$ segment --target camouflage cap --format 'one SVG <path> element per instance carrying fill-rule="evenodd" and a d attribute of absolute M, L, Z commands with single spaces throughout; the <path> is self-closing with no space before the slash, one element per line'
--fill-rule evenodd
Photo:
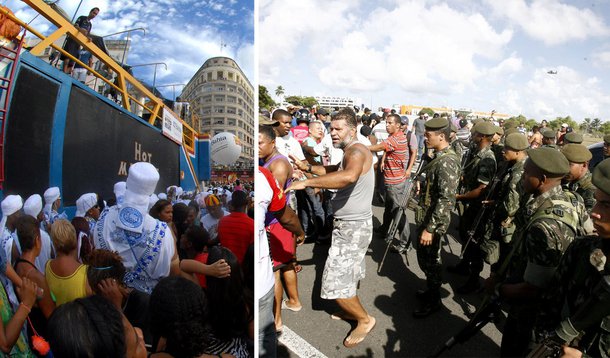
<path fill-rule="evenodd" d="M 445 118 L 438 117 L 432 119 L 425 122 L 425 129 L 427 130 L 434 131 L 442 129 L 448 126 L 449 124 L 448 120 Z"/>
<path fill-rule="evenodd" d="M 543 137 L 548 138 L 555 138 L 555 133 L 553 129 L 549 128 L 547 128 L 541 132 L 543 136 Z"/>
<path fill-rule="evenodd" d="M 606 144 L 610 144 L 610 134 L 608 134 L 604 136 L 603 139 Z"/>
<path fill-rule="evenodd" d="M 605 159 L 596 166 L 593 173 L 592 178 L 592 182 L 597 188 L 601 190 L 608 195 L 610 195 L 610 159 Z"/>
<path fill-rule="evenodd" d="M 583 142 L 583 138 L 582 134 L 574 132 L 569 132 L 571 133 L 567 133 L 564 137 L 564 143 L 567 144 L 573 143 L 577 144 L 581 144 Z"/>
<path fill-rule="evenodd" d="M 472 121 L 473 126 L 477 124 L 486 121 L 482 118 L 478 118 Z"/>
<path fill-rule="evenodd" d="M 563 146 L 561 153 L 567 158 L 569 162 L 576 163 L 583 163 L 587 162 L 592 159 L 592 154 L 587 147 L 581 144 L 571 143 Z"/>
<path fill-rule="evenodd" d="M 558 175 L 564 175 L 568 173 L 570 169 L 570 166 L 568 161 L 564 155 L 556 149 L 547 147 L 540 147 L 542 148 L 531 149 L 527 151 L 529 158 L 534 165 L 542 170 L 544 173 Z"/>
<path fill-rule="evenodd" d="M 484 135 L 492 135 L 496 133 L 496 126 L 489 122 L 481 122 L 474 127 L 475 132 Z"/>
<path fill-rule="evenodd" d="M 519 129 L 515 127 L 511 127 L 506 129 L 505 130 L 505 135 L 508 136 L 508 135 L 516 133 L 520 134 L 522 133 L 518 130 Z"/>
<path fill-rule="evenodd" d="M 505 132 L 503 128 L 499 126 L 494 126 L 495 128 L 496 134 L 501 135 L 501 136 L 505 134 Z"/>
<path fill-rule="evenodd" d="M 526 149 L 530 146 L 529 145 L 527 138 L 517 130 L 517 132 L 516 133 L 512 133 L 507 135 L 505 141 L 505 147 L 507 147 L 513 149 L 517 151 L 521 151 Z"/>
<path fill-rule="evenodd" d="M 259 115 L 259 125 L 266 125 L 275 126 L 279 125 L 279 122 L 276 120 L 272 120 L 269 118 L 263 115 Z"/>
<path fill-rule="evenodd" d="M 519 124 L 515 121 L 506 121 L 504 125 L 504 129 L 517 128 Z"/>

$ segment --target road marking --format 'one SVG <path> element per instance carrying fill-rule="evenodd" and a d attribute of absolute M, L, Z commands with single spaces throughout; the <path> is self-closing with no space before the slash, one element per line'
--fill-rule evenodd
<path fill-rule="evenodd" d="M 318 350 L 297 334 L 286 326 L 284 325 L 282 329 L 282 333 L 279 338 L 279 342 L 285 346 L 289 349 L 299 357 L 304 358 L 328 358 L 323 353 Z"/>

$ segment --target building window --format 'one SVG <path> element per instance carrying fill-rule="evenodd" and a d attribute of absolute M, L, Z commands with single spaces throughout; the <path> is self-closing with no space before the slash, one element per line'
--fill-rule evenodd
<path fill-rule="evenodd" d="M 209 72 L 207 74 L 207 80 L 210 81 L 212 80 L 212 74 L 213 73 Z"/>

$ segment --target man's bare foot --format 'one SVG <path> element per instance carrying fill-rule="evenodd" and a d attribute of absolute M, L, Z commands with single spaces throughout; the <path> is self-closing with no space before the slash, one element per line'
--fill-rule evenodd
<path fill-rule="evenodd" d="M 369 315 L 369 319 L 368 323 L 358 323 L 357 327 L 346 337 L 343 343 L 345 347 L 350 348 L 354 347 L 364 340 L 367 335 L 374 327 L 376 323 L 375 318 Z"/>
<path fill-rule="evenodd" d="M 330 315 L 331 319 L 336 320 L 355 321 L 357 321 L 357 319 L 348 313 L 344 311 L 339 311 Z"/>

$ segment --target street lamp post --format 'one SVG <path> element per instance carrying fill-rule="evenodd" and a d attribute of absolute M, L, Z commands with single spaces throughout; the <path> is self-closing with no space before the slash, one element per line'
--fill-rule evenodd
<path fill-rule="evenodd" d="M 117 32 L 103 36 L 101 37 L 104 38 L 120 34 L 127 33 L 127 38 L 123 51 L 121 62 L 121 66 L 123 66 L 125 58 L 126 53 L 126 49 L 129 43 L 129 37 L 131 32 L 136 31 L 143 31 L 145 37 L 146 33 L 146 32 L 145 28 L 140 27 L 138 28 L 130 29 Z"/>
<path fill-rule="evenodd" d="M 187 84 L 169 84 L 165 85 L 157 86 L 157 88 L 170 87 L 174 88 L 173 89 L 173 96 L 172 100 L 175 101 L 176 97 L 175 92 L 175 87 L 178 86 L 184 86 Z"/>
<path fill-rule="evenodd" d="M 131 68 L 138 67 L 149 66 L 153 65 L 155 66 L 154 68 L 153 85 L 152 83 L 153 92 L 154 94 L 156 80 L 156 76 L 157 66 L 160 65 L 164 65 L 165 67 L 166 72 L 167 70 L 167 64 L 163 62 L 154 62 L 156 63 L 151 63 L 134 65 L 130 65 Z"/>

